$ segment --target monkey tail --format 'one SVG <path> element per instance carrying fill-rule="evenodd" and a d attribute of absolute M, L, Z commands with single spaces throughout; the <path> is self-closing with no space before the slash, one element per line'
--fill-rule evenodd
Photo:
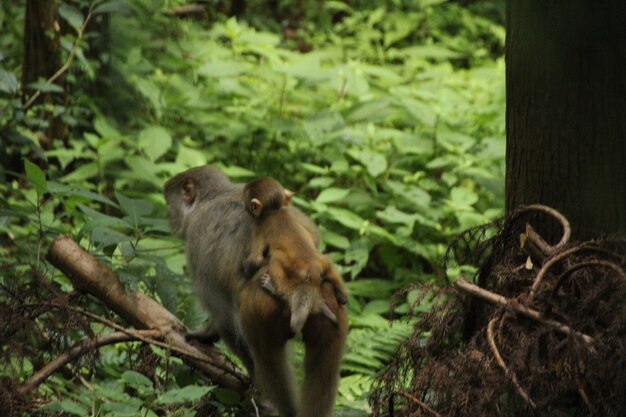
<path fill-rule="evenodd" d="M 298 286 L 291 296 L 291 300 L 288 301 L 291 308 L 290 329 L 296 334 L 301 331 L 310 315 L 317 314 L 321 314 L 328 318 L 335 326 L 337 323 L 337 315 L 329 308 L 322 295 L 321 288 L 316 288 L 308 283 L 303 283 Z"/>

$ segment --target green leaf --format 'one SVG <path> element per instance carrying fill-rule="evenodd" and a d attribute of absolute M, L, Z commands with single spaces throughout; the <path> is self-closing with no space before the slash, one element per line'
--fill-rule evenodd
<path fill-rule="evenodd" d="M 472 190 L 468 188 L 464 187 L 456 187 L 451 190 L 450 196 L 450 200 L 452 204 L 455 208 L 465 209 L 469 208 L 478 201 L 478 195 Z"/>
<path fill-rule="evenodd" d="M 107 1 L 101 3 L 92 10 L 94 15 L 98 14 L 113 13 L 121 13 L 130 10 L 127 0 L 113 0 Z"/>
<path fill-rule="evenodd" d="M 189 385 L 181 389 L 172 389 L 160 395 L 156 402 L 159 404 L 174 404 L 198 400 L 214 389 L 214 387 L 208 386 Z"/>
<path fill-rule="evenodd" d="M 31 89 L 39 90 L 42 92 L 59 93 L 63 93 L 64 89 L 60 86 L 56 84 L 52 83 L 48 83 L 48 82 L 44 80 L 39 81 L 28 84 L 28 87 L 33 88 Z"/>
<path fill-rule="evenodd" d="M 400 288 L 402 284 L 382 279 L 360 279 L 355 281 L 346 282 L 346 285 L 351 295 L 379 299 L 384 299 L 390 297 L 396 290 Z"/>
<path fill-rule="evenodd" d="M 42 171 L 40 167 L 25 158 L 24 162 L 24 166 L 27 180 L 36 190 L 38 195 L 44 194 L 47 190 L 47 183 L 44 172 Z"/>
<path fill-rule="evenodd" d="M 153 386 L 152 381 L 142 374 L 134 371 L 125 371 L 121 376 L 121 380 L 125 382 L 128 385 L 134 388 L 141 389 L 152 389 Z"/>
<path fill-rule="evenodd" d="M 230 61 L 215 61 L 213 62 L 207 62 L 198 68 L 198 74 L 203 76 L 219 78 L 222 77 L 233 77 L 241 74 L 249 70 L 251 66 L 242 62 Z"/>
<path fill-rule="evenodd" d="M 357 231 L 361 229 L 365 221 L 365 220 L 356 214 L 349 210 L 341 208 L 336 208 L 332 207 L 328 208 L 328 212 L 333 219 L 346 227 Z"/>
<path fill-rule="evenodd" d="M 334 232 L 325 228 L 320 227 L 321 231 L 322 241 L 327 245 L 341 249 L 345 250 L 349 248 L 350 244 L 350 240 L 344 236 Z"/>
<path fill-rule="evenodd" d="M 155 161 L 157 160 L 169 150 L 172 144 L 172 139 L 167 130 L 160 126 L 152 126 L 142 130 L 139 134 L 138 139 L 138 144 L 140 148 L 150 160 Z"/>
<path fill-rule="evenodd" d="M 432 106 L 420 101 L 410 98 L 406 98 L 401 100 L 407 111 L 416 119 L 428 127 L 434 127 L 437 119 L 437 113 L 433 110 Z"/>
<path fill-rule="evenodd" d="M 65 399 L 65 400 L 44 405 L 41 409 L 50 411 L 67 413 L 78 416 L 88 416 L 91 414 L 84 408 L 78 403 L 74 401 Z"/>
<path fill-rule="evenodd" d="M 76 196 L 88 201 L 95 201 L 103 203 L 115 207 L 119 207 L 116 203 L 104 196 L 88 190 L 82 188 L 69 186 L 64 184 L 53 181 L 48 181 L 48 191 L 56 196 L 59 195 Z"/>
<path fill-rule="evenodd" d="M 386 207 L 384 211 L 379 211 L 376 213 L 377 217 L 389 223 L 395 223 L 404 224 L 412 228 L 415 222 L 419 216 L 415 214 L 410 214 L 403 212 L 399 210 L 393 205 Z"/>
<path fill-rule="evenodd" d="M 126 213 L 130 219 L 130 222 L 137 228 L 142 222 L 142 217 L 149 215 L 154 210 L 154 206 L 151 201 L 144 199 L 134 199 L 126 197 L 120 193 L 115 192 L 115 196 L 121 207 L 124 213 Z"/>
<path fill-rule="evenodd" d="M 139 410 L 143 404 L 141 400 L 134 398 L 130 398 L 123 402 L 108 402 L 103 404 L 102 409 L 104 411 L 109 411 L 104 415 L 112 417 L 135 417 L 140 415 Z"/>
<path fill-rule="evenodd" d="M 345 121 L 339 112 L 333 111 L 324 111 L 308 115 L 302 122 L 305 130 L 312 141 L 320 141 L 326 138 L 331 133 L 336 132 L 345 126 Z"/>
<path fill-rule="evenodd" d="M 346 118 L 350 123 L 354 123 L 366 121 L 375 121 L 384 119 L 387 115 L 393 111 L 387 99 L 378 99 L 359 103 L 350 109 Z"/>
<path fill-rule="evenodd" d="M 365 166 L 368 172 L 372 177 L 376 177 L 383 173 L 387 168 L 388 165 L 385 156 L 379 153 L 371 151 L 365 150 L 352 150 L 348 152 L 350 155 Z"/>
<path fill-rule="evenodd" d="M 350 189 L 332 188 L 332 187 L 323 190 L 316 199 L 316 202 L 321 203 L 329 203 L 344 200 L 350 192 Z"/>
<path fill-rule="evenodd" d="M 62 178 L 63 182 L 74 182 L 83 181 L 95 177 L 99 174 L 99 165 L 94 161 L 92 162 L 86 163 L 80 166 L 75 170 Z"/>
<path fill-rule="evenodd" d="M 118 244 L 122 242 L 127 242 L 132 240 L 131 237 L 106 227 L 96 227 L 92 230 L 91 237 L 91 241 L 96 244 L 100 248 Z"/>
<path fill-rule="evenodd" d="M 82 13 L 74 7 L 66 3 L 62 3 L 58 10 L 60 16 L 74 29 L 79 32 L 84 20 Z"/>
<path fill-rule="evenodd" d="M 1 68 L 0 69 L 0 92 L 5 93 L 11 95 L 17 91 L 18 87 L 18 83 L 15 75 L 13 72 L 9 72 Z"/>
<path fill-rule="evenodd" d="M 431 200 L 430 194 L 424 190 L 414 185 L 409 184 L 405 184 L 395 181 L 387 181 L 386 185 L 396 194 L 404 198 L 408 201 L 414 204 L 420 208 L 429 208 Z"/>

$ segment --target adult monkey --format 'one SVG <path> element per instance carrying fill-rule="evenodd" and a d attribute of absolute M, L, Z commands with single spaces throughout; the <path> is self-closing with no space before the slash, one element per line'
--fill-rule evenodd
<path fill-rule="evenodd" d="M 339 376 L 339 366 L 347 331 L 346 308 L 338 303 L 333 285 L 319 277 L 311 282 L 319 284 L 304 286 L 299 290 L 311 291 L 313 296 L 322 296 L 337 319 L 335 324 L 320 312 L 311 311 L 302 331 L 305 348 L 305 374 L 300 401 L 298 401 L 292 370 L 287 360 L 286 343 L 293 335 L 290 326 L 290 312 L 285 303 L 262 287 L 258 276 L 264 273 L 265 266 L 251 279 L 245 278 L 243 265 L 250 251 L 254 218 L 247 212 L 242 199 L 243 185 L 231 183 L 216 167 L 204 166 L 188 170 L 173 177 L 165 185 L 165 196 L 168 203 L 168 216 L 173 233 L 184 238 L 188 269 L 203 304 L 210 312 L 213 320 L 212 328 L 240 358 L 259 387 L 277 408 L 282 417 L 331 417 Z M 299 233 L 308 233 L 318 243 L 317 231 L 313 223 L 297 209 L 289 207 L 290 213 L 301 225 Z"/>

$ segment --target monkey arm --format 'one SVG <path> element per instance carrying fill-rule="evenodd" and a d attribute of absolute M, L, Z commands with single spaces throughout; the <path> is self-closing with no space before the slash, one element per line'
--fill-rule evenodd
<path fill-rule="evenodd" d="M 333 286 L 336 299 L 338 303 L 343 305 L 347 303 L 348 299 L 347 290 L 344 283 L 342 278 L 333 265 L 329 258 L 323 255 L 322 266 L 323 264 L 323 275 L 322 273 L 323 282 L 330 282 Z"/>

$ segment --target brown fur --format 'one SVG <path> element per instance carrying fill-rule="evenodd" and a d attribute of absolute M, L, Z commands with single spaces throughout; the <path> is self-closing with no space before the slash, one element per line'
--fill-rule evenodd
<path fill-rule="evenodd" d="M 261 390 L 276 406 L 282 417 L 331 417 L 339 375 L 339 365 L 347 331 L 346 308 L 338 303 L 334 287 L 323 280 L 322 275 L 336 274 L 329 261 L 315 249 L 319 240 L 316 227 L 304 214 L 292 207 L 284 207 L 288 226 L 276 229 L 275 237 L 270 231 L 279 225 L 271 222 L 260 233 L 271 246 L 269 261 L 252 278 L 245 276 L 243 266 L 260 240 L 254 238 L 256 223 L 246 210 L 241 198 L 243 186 L 231 183 L 218 169 L 206 166 L 189 170 L 175 176 L 165 184 L 165 195 L 168 203 L 169 219 L 173 232 L 184 239 L 188 269 L 202 302 L 212 315 L 213 328 L 232 350 L 240 357 Z M 305 358 L 305 378 L 302 388 L 302 400 L 298 401 L 292 370 L 287 360 L 286 342 L 292 335 L 292 309 L 296 309 L 305 322 L 302 331 L 306 349 Z M 269 271 L 280 287 L 285 283 L 285 293 L 297 294 L 288 305 L 262 287 L 260 277 Z M 335 324 L 316 311 L 316 304 L 307 300 L 317 300 L 336 316 Z M 295 271 L 308 271 L 309 278 L 301 282 L 291 277 Z M 297 290 L 290 289 L 292 284 L 296 284 Z M 299 258 L 301 252 L 307 256 Z"/>

